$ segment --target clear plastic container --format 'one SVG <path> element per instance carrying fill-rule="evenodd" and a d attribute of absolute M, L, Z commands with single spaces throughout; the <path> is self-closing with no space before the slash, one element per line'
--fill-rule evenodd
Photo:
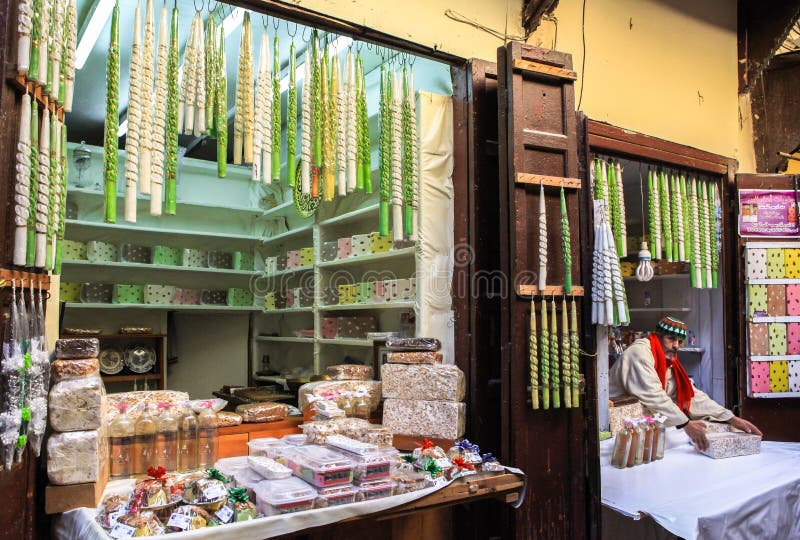
<path fill-rule="evenodd" d="M 251 469 L 264 477 L 265 479 L 272 480 L 287 478 L 292 476 L 292 470 L 278 462 L 270 458 L 262 456 L 248 456 L 248 463 Z"/>
<path fill-rule="evenodd" d="M 623 428 L 616 434 L 611 459 L 611 465 L 616 468 L 624 469 L 627 465 L 631 445 L 632 431 L 632 424 L 630 421 L 626 421 Z"/>
<path fill-rule="evenodd" d="M 131 476 L 134 472 L 133 467 L 134 467 L 132 454 L 135 447 L 135 426 L 126 413 L 127 405 L 119 405 L 118 408 L 120 412 L 111 422 L 109 428 L 110 475 L 113 477 L 122 477 Z"/>
<path fill-rule="evenodd" d="M 299 446 L 286 455 L 287 463 L 296 476 L 318 487 L 327 487 L 349 483 L 353 482 L 353 465 L 352 461 L 340 453 L 320 446 Z"/>
<path fill-rule="evenodd" d="M 245 468 L 249 468 L 248 460 L 248 456 L 237 456 L 233 457 L 219 459 L 214 465 L 214 468 L 220 471 L 224 475 L 230 478 L 234 478 L 235 474 Z"/>
<path fill-rule="evenodd" d="M 156 446 L 156 451 L 155 460 L 156 466 L 162 466 L 168 471 L 175 471 L 178 467 L 178 436 L 179 420 L 170 405 L 165 404 L 158 406 L 162 411 L 157 421 Z"/>
<path fill-rule="evenodd" d="M 636 465 L 636 459 L 637 449 L 640 445 L 642 434 L 641 426 L 637 420 L 633 420 L 631 430 L 630 428 L 631 436 L 630 447 L 627 460 L 627 467 L 632 467 Z"/>
<path fill-rule="evenodd" d="M 265 481 L 264 477 L 248 467 L 242 468 L 232 474 L 236 487 L 245 488 L 250 499 L 251 500 L 255 500 L 255 489 L 257 485 Z"/>
<path fill-rule="evenodd" d="M 376 445 L 369 443 L 364 443 L 342 436 L 338 435 L 328 437 L 327 444 L 353 462 L 353 479 L 358 483 L 368 482 L 390 477 L 392 463 L 397 452 L 394 448 L 381 449 Z"/>
<path fill-rule="evenodd" d="M 653 445 L 654 457 L 650 460 L 658 460 L 663 459 L 666 439 L 665 438 L 665 431 L 666 427 L 664 423 L 666 419 L 666 417 L 660 414 L 656 419 L 657 438 L 655 438 Z"/>
<path fill-rule="evenodd" d="M 428 475 L 414 471 L 404 470 L 396 470 L 392 472 L 391 478 L 395 482 L 394 493 L 396 495 L 412 492 L 431 487 L 432 483 Z"/>
<path fill-rule="evenodd" d="M 373 454 L 378 451 L 378 446 L 374 444 L 362 442 L 343 435 L 329 435 L 326 439 L 326 445 L 337 451 L 342 450 L 361 455 Z"/>
<path fill-rule="evenodd" d="M 283 436 L 280 440 L 285 443 L 294 446 L 299 446 L 307 444 L 307 438 L 305 434 L 292 434 Z"/>
<path fill-rule="evenodd" d="M 184 403 L 181 407 L 179 420 L 178 443 L 178 467 L 180 471 L 187 471 L 196 469 L 198 465 L 198 423 L 197 418 L 188 403 Z"/>
<path fill-rule="evenodd" d="M 351 483 L 343 485 L 325 488 L 321 488 L 317 490 L 317 497 L 315 505 L 316 508 L 323 508 L 349 504 L 354 502 L 358 491 Z"/>
<path fill-rule="evenodd" d="M 218 439 L 218 418 L 212 407 L 208 405 L 198 416 L 198 466 L 201 468 L 207 468 L 212 466 L 217 460 L 219 440 Z"/>
<path fill-rule="evenodd" d="M 154 414 L 156 409 L 156 405 L 149 405 L 135 423 L 135 446 L 133 464 L 134 462 L 133 474 L 145 474 L 148 468 L 154 465 L 155 451 L 155 443 L 157 427 L 157 422 Z"/>
<path fill-rule="evenodd" d="M 283 458 L 283 450 L 290 447 L 292 447 L 283 440 L 271 437 L 266 438 L 253 439 L 247 443 L 250 456 L 261 456 L 277 460 Z"/>
<path fill-rule="evenodd" d="M 643 454 L 642 463 L 648 463 L 651 461 L 654 437 L 656 430 L 654 419 L 651 417 L 646 417 L 644 425 L 644 435 Z"/>
<path fill-rule="evenodd" d="M 313 509 L 317 494 L 314 489 L 297 477 L 277 480 L 265 480 L 254 487 L 257 508 L 259 512 L 266 516 L 271 516 L 298 512 Z"/>
<path fill-rule="evenodd" d="M 363 483 L 357 486 L 358 492 L 356 497 L 356 501 L 367 501 L 392 496 L 394 487 L 394 482 L 387 479 Z"/>

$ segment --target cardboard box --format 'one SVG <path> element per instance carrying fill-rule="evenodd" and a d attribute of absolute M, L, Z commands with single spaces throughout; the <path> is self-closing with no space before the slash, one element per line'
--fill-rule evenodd
<path fill-rule="evenodd" d="M 352 257 L 368 255 L 371 254 L 370 245 L 370 234 L 361 234 L 359 235 L 353 235 L 352 237 L 351 252 L 350 256 Z"/>
<path fill-rule="evenodd" d="M 339 238 L 337 241 L 338 250 L 337 251 L 337 259 L 344 259 L 350 257 L 352 250 L 352 238 L 349 237 L 345 238 Z"/>
<path fill-rule="evenodd" d="M 373 232 L 369 234 L 370 250 L 373 253 L 379 253 L 386 252 L 392 249 L 393 245 L 391 236 L 387 236 L 383 237 L 377 232 Z"/>
<path fill-rule="evenodd" d="M 300 260 L 300 250 L 291 250 L 286 253 L 286 269 L 293 269 L 298 267 L 301 265 Z"/>
<path fill-rule="evenodd" d="M 309 266 L 313 266 L 315 260 L 314 249 L 313 247 L 308 247 L 300 249 L 300 266 L 303 267 Z"/>
<path fill-rule="evenodd" d="M 323 262 L 327 262 L 335 260 L 337 258 L 338 248 L 338 241 L 329 241 L 322 244 L 321 253 L 321 258 Z"/>

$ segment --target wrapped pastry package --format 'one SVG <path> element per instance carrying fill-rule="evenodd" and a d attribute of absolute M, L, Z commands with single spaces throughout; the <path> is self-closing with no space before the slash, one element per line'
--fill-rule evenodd
<path fill-rule="evenodd" d="M 387 362 L 393 364 L 438 364 L 442 362 L 442 353 L 431 351 L 395 351 L 387 353 Z"/>
<path fill-rule="evenodd" d="M 386 341 L 386 348 L 391 351 L 430 351 L 435 352 L 440 350 L 441 344 L 439 340 L 435 338 L 426 338 L 422 337 L 416 338 L 389 337 Z"/>
<path fill-rule="evenodd" d="M 59 382 L 63 380 L 85 378 L 99 374 L 99 362 L 97 358 L 86 358 L 84 359 L 60 359 L 54 360 L 51 364 L 53 382 Z"/>
<path fill-rule="evenodd" d="M 340 408 L 343 408 L 345 397 L 340 395 L 345 392 L 367 391 L 367 397 L 371 412 L 377 410 L 381 397 L 381 385 L 380 381 L 319 381 L 308 383 L 301 386 L 298 393 L 299 409 L 304 410 L 308 403 L 308 396 L 311 395 L 322 397 L 335 401 Z"/>
<path fill-rule="evenodd" d="M 382 393 L 384 398 L 412 399 L 434 401 L 460 401 L 464 399 L 466 388 L 464 373 L 455 365 L 428 365 L 384 364 L 381 369 Z"/>
<path fill-rule="evenodd" d="M 271 402 L 261 402 L 259 403 L 244 404 L 237 406 L 236 413 L 241 415 L 243 422 L 248 423 L 273 422 L 286 419 L 288 412 L 288 408 L 286 404 Z"/>
<path fill-rule="evenodd" d="M 47 471 L 50 482 L 59 485 L 66 485 L 93 482 L 99 480 L 107 455 L 107 450 L 105 432 L 101 429 L 71 432 L 65 433 L 55 433 L 50 436 L 47 443 Z"/>
<path fill-rule="evenodd" d="M 102 381 L 99 376 L 87 377 L 88 378 L 64 380 L 52 386 L 49 395 L 49 416 L 52 429 L 59 432 L 80 431 L 96 429 L 103 425 L 106 411 L 106 395 Z"/>
<path fill-rule="evenodd" d="M 750 455 L 760 453 L 761 437 L 762 436 L 740 432 L 716 432 L 707 434 L 708 444 L 707 450 L 700 452 L 712 458 L 719 459 Z"/>
<path fill-rule="evenodd" d="M 127 415 L 132 422 L 135 422 L 141 415 L 147 406 L 162 403 L 170 405 L 178 405 L 189 401 L 189 393 L 171 390 L 158 390 L 156 391 L 139 391 L 108 394 L 107 399 L 109 405 L 106 415 L 106 422 L 110 423 L 119 413 L 119 406 L 124 405 L 127 411 Z"/>
<path fill-rule="evenodd" d="M 441 401 L 425 401 L 398 399 L 388 399 L 384 401 L 383 418 L 383 425 L 397 433 L 412 436 L 427 437 L 447 439 L 456 439 L 462 436 L 465 429 L 465 417 L 466 407 L 464 403 Z"/>
<path fill-rule="evenodd" d="M 341 433 L 338 426 L 334 421 L 316 421 L 303 424 L 300 427 L 306 437 L 306 442 L 309 444 L 325 445 L 327 437 Z"/>
<path fill-rule="evenodd" d="M 218 423 L 218 427 L 229 427 L 239 425 L 244 421 L 241 415 L 233 412 L 222 411 L 217 413 Z"/>
<path fill-rule="evenodd" d="M 85 338 L 74 338 L 60 339 L 56 340 L 56 346 L 55 353 L 56 359 L 96 358 L 99 356 L 99 339 L 87 337 Z"/>
<path fill-rule="evenodd" d="M 164 527 L 154 512 L 150 511 L 145 511 L 138 514 L 125 514 L 119 517 L 117 522 L 128 526 L 134 529 L 132 536 L 141 537 L 157 536 L 163 534 L 165 531 Z"/>
<path fill-rule="evenodd" d="M 327 374 L 331 376 L 331 379 L 336 381 L 345 380 L 356 380 L 365 381 L 373 379 L 373 370 L 371 366 L 355 364 L 342 364 L 328 367 L 327 370 Z"/>
<path fill-rule="evenodd" d="M 268 480 L 273 480 L 287 478 L 292 475 L 292 470 L 278 462 L 270 458 L 262 456 L 247 456 L 248 464 L 250 468 Z"/>
<path fill-rule="evenodd" d="M 338 430 L 338 433 L 347 437 L 361 441 L 365 434 L 375 426 L 366 420 L 358 418 L 339 418 L 333 420 L 332 423 L 336 425 Z"/>
<path fill-rule="evenodd" d="M 394 434 L 392 430 L 381 425 L 372 425 L 363 432 L 358 440 L 369 443 L 375 444 L 379 446 L 392 446 L 393 442 Z"/>

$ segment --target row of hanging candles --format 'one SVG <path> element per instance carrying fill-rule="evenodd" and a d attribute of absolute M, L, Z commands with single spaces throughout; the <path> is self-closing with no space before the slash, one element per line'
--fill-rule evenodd
<path fill-rule="evenodd" d="M 265 27 L 260 44 L 258 70 L 254 71 L 251 15 L 245 11 L 240 42 L 233 141 L 233 164 L 252 163 L 252 180 L 266 184 L 283 181 L 293 187 L 296 174 L 297 121 L 300 116 L 300 176 L 302 192 L 329 201 L 359 190 L 372 194 L 370 151 L 365 73 L 360 53 L 347 52 L 343 70 L 337 54 L 330 54 L 327 40 L 323 43 L 315 30 L 306 46 L 303 63 L 306 83 L 301 100 L 297 97 L 296 66 L 297 56 L 293 39 L 289 49 L 289 83 L 287 101 L 287 162 L 285 178 L 280 167 L 282 118 L 279 56 L 280 46 L 276 31 L 270 52 L 270 39 Z M 178 80 L 177 51 L 177 6 L 172 11 L 172 22 L 167 40 L 167 6 L 162 7 L 158 48 L 156 56 L 153 0 L 146 0 L 143 44 L 140 37 L 140 6 L 136 8 L 132 54 L 126 161 L 125 220 L 136 221 L 136 192 L 150 196 L 150 214 L 161 215 L 161 186 L 166 185 L 166 214 L 175 214 L 178 133 L 218 137 L 218 176 L 225 177 L 227 157 L 227 88 L 223 28 L 215 20 L 216 12 L 209 17 L 204 26 L 199 12 L 195 15 L 187 42 L 181 84 Z M 400 70 L 387 69 L 385 61 L 381 67 L 380 128 L 380 234 L 389 235 L 389 210 L 391 206 L 393 239 L 416 239 L 419 164 L 416 105 L 413 74 L 405 62 Z M 106 126 L 104 170 L 106 174 L 106 221 L 116 222 L 116 191 L 111 182 L 116 166 L 116 143 L 110 132 L 116 130 L 109 120 Z M 107 120 L 117 108 L 119 29 L 112 23 L 111 43 L 107 71 Z"/>

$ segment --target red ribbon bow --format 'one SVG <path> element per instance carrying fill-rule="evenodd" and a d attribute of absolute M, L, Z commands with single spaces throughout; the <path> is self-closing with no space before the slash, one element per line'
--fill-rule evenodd
<path fill-rule="evenodd" d="M 435 444 L 427 438 L 424 438 L 423 442 L 422 444 L 418 443 L 414 443 L 420 447 L 422 451 L 433 449 L 435 446 Z"/>
<path fill-rule="evenodd" d="M 150 467 L 147 470 L 147 474 L 155 480 L 162 480 L 167 471 L 163 466 L 156 467 L 158 468 Z"/>
<path fill-rule="evenodd" d="M 463 469 L 470 470 L 474 470 L 474 466 L 470 463 L 462 456 L 458 456 L 452 459 L 452 464 L 456 466 L 459 470 Z"/>

